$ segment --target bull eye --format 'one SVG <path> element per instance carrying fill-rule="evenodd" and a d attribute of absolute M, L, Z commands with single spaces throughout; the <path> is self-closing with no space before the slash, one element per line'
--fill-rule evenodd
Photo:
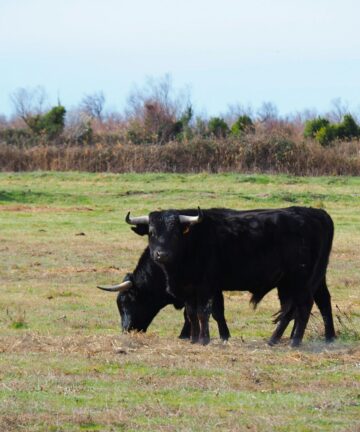
<path fill-rule="evenodd" d="M 189 233 L 190 229 L 190 225 L 188 225 L 184 228 L 183 233 L 184 235 Z"/>

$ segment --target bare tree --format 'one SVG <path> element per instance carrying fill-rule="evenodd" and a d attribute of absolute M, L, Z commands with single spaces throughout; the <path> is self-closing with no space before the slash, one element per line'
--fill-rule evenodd
<path fill-rule="evenodd" d="M 305 109 L 294 114 L 290 116 L 290 119 L 296 122 L 297 121 L 304 123 L 309 120 L 311 120 L 320 116 L 319 112 L 314 108 L 310 108 L 312 109 Z"/>
<path fill-rule="evenodd" d="M 359 104 L 355 112 L 354 113 L 354 117 L 358 124 L 359 122 L 360 124 L 360 106 Z"/>
<path fill-rule="evenodd" d="M 249 118 L 253 118 L 253 108 L 249 105 L 244 105 L 240 103 L 235 103 L 237 104 L 230 104 L 229 103 L 227 112 L 221 116 L 226 120 L 226 122 L 231 125 L 241 116 L 248 116 Z"/>
<path fill-rule="evenodd" d="M 188 88 L 177 92 L 174 91 L 171 76 L 167 74 L 157 79 L 153 78 L 148 78 L 145 84 L 142 88 L 135 87 L 130 94 L 127 101 L 126 117 L 131 126 L 130 129 L 138 141 L 149 141 L 163 143 L 179 132 L 180 125 L 178 121 L 187 108 L 188 112 L 191 106 Z"/>
<path fill-rule="evenodd" d="M 9 124 L 5 115 L 1 114 L 0 115 L 0 130 L 3 129 L 7 128 Z"/>
<path fill-rule="evenodd" d="M 86 112 L 76 109 L 68 112 L 66 117 L 65 132 L 65 137 L 70 141 L 78 143 L 87 142 L 91 141 L 92 135 L 91 122 L 91 118 Z"/>
<path fill-rule="evenodd" d="M 272 122 L 278 119 L 279 114 L 276 105 L 271 102 L 263 102 L 261 106 L 258 110 L 257 112 L 258 120 L 262 123 Z"/>
<path fill-rule="evenodd" d="M 103 113 L 105 101 L 105 97 L 102 91 L 91 94 L 85 95 L 82 100 L 80 105 L 82 111 L 89 115 L 89 116 L 98 120 L 101 122 L 103 119 Z"/>
<path fill-rule="evenodd" d="M 22 119 L 26 124 L 28 124 L 30 117 L 36 115 L 43 113 L 46 108 L 48 102 L 48 98 L 47 94 L 45 90 L 42 86 L 38 86 L 34 88 L 25 88 L 21 87 L 16 89 L 13 93 L 10 94 L 10 99 L 14 108 L 16 115 Z"/>
<path fill-rule="evenodd" d="M 344 115 L 349 113 L 349 103 L 344 101 L 339 97 L 334 99 L 331 102 L 332 109 L 331 110 L 327 115 L 328 118 L 335 123 L 339 123 L 343 120 Z"/>
<path fill-rule="evenodd" d="M 304 109 L 306 110 L 292 112 L 287 115 L 284 119 L 286 122 L 291 123 L 299 130 L 302 130 L 306 121 L 311 120 L 319 116 L 319 112 L 315 109 Z"/>
<path fill-rule="evenodd" d="M 177 92 L 174 91 L 171 75 L 166 74 L 160 78 L 148 77 L 144 86 L 140 88 L 135 86 L 128 97 L 127 104 L 126 115 L 130 118 L 143 116 L 147 104 L 153 104 L 160 105 L 168 117 L 178 117 L 187 106 L 191 105 L 190 100 L 189 89 L 185 88 Z"/>

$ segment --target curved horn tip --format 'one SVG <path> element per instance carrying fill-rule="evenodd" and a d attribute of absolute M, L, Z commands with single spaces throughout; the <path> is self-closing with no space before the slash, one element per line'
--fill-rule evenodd
<path fill-rule="evenodd" d="M 97 286 L 97 288 L 103 290 L 111 292 L 123 292 L 131 288 L 132 286 L 132 282 L 130 281 L 125 281 L 117 285 L 111 286 Z"/>
<path fill-rule="evenodd" d="M 145 224 L 149 224 L 149 216 L 131 217 L 130 216 L 130 211 L 129 211 L 125 219 L 126 222 L 131 225 Z"/>
<path fill-rule="evenodd" d="M 187 223 L 191 225 L 194 224 L 196 224 L 202 221 L 203 214 L 202 212 L 197 214 L 197 216 L 179 215 L 180 223 Z"/>

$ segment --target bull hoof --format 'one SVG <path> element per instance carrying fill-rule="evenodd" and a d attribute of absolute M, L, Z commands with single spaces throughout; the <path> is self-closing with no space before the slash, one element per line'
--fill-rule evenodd
<path fill-rule="evenodd" d="M 210 338 L 206 337 L 207 338 L 201 338 L 199 339 L 199 343 L 204 346 L 209 344 L 210 342 Z"/>
<path fill-rule="evenodd" d="M 290 343 L 291 348 L 298 348 L 301 344 L 302 341 L 301 340 L 296 338 L 297 339 L 293 338 L 295 339 L 292 339 L 291 344 Z"/>
<path fill-rule="evenodd" d="M 335 342 L 336 336 L 332 336 L 330 337 L 326 337 L 325 340 L 326 343 L 331 343 Z"/>
<path fill-rule="evenodd" d="M 179 335 L 179 339 L 190 339 L 190 331 L 188 331 L 185 329 L 184 331 L 183 329 Z"/>
<path fill-rule="evenodd" d="M 267 343 L 268 343 L 269 346 L 274 346 L 278 344 L 279 340 L 279 339 L 274 338 L 270 338 Z"/>

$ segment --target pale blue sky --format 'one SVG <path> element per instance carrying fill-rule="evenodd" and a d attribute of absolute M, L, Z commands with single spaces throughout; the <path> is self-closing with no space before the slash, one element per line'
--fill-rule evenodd
<path fill-rule="evenodd" d="M 122 110 L 133 84 L 142 85 L 148 76 L 159 77 L 169 72 L 176 87 L 190 86 L 192 98 L 196 109 L 213 115 L 226 111 L 228 105 L 239 103 L 257 108 L 264 101 L 271 101 L 276 104 L 282 114 L 314 107 L 320 111 L 329 109 L 331 100 L 340 97 L 354 109 L 360 109 L 360 1 L 356 0 L 246 0 L 181 0 L 0 0 L 0 113 L 11 114 L 12 108 L 8 95 L 18 87 L 44 86 L 55 105 L 58 96 L 67 109 L 79 103 L 84 94 L 102 90 L 106 97 L 106 107 Z"/>

